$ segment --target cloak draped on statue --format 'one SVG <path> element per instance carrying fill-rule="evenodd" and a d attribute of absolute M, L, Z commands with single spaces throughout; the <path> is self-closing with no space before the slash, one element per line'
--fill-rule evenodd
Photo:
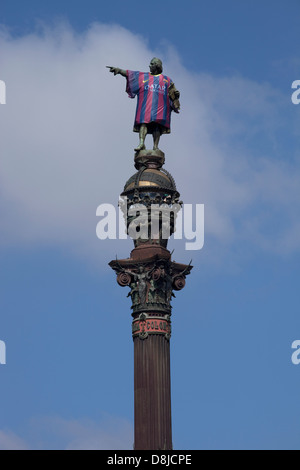
<path fill-rule="evenodd" d="M 172 82 L 170 78 L 162 74 L 154 75 L 148 72 L 143 72 L 127 70 L 127 80 L 126 91 L 131 99 L 137 96 L 137 105 L 133 132 L 139 132 L 140 124 L 150 124 L 148 127 L 148 133 L 152 133 L 151 123 L 152 125 L 159 124 L 162 128 L 162 133 L 170 133 L 170 127 L 171 111 L 175 109 L 169 95 L 169 87 Z"/>

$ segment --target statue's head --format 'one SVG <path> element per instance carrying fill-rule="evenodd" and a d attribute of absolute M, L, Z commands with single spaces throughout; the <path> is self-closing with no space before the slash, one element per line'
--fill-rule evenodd
<path fill-rule="evenodd" d="M 163 70 L 162 61 L 158 58 L 154 57 L 151 61 L 149 66 L 151 75 L 152 74 L 155 75 L 161 74 Z"/>

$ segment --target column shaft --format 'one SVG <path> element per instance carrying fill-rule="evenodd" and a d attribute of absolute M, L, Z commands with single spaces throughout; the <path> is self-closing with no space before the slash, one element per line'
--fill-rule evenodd
<path fill-rule="evenodd" d="M 134 338 L 134 393 L 135 399 L 134 403 L 135 421 L 135 442 L 134 446 L 135 450 L 172 450 L 171 406 L 170 363 L 170 342 L 162 335 L 151 334 L 146 339 Z"/>

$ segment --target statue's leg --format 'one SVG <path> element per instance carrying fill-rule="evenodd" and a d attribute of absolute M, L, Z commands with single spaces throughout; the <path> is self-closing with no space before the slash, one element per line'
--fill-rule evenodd
<path fill-rule="evenodd" d="M 153 150 L 157 150 L 158 149 L 158 145 L 160 140 L 161 132 L 160 126 L 156 126 L 154 130 L 153 131 Z"/>
<path fill-rule="evenodd" d="M 147 128 L 146 124 L 141 124 L 139 131 L 139 143 L 138 147 L 133 150 L 137 151 L 145 149 L 145 140 L 147 133 Z"/>

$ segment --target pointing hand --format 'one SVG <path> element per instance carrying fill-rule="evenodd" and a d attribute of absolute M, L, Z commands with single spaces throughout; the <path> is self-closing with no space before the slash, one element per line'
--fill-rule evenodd
<path fill-rule="evenodd" d="M 116 75 L 120 73 L 120 69 L 116 67 L 109 66 L 105 66 L 110 69 L 109 70 L 112 74 L 113 72 L 115 76 Z"/>

